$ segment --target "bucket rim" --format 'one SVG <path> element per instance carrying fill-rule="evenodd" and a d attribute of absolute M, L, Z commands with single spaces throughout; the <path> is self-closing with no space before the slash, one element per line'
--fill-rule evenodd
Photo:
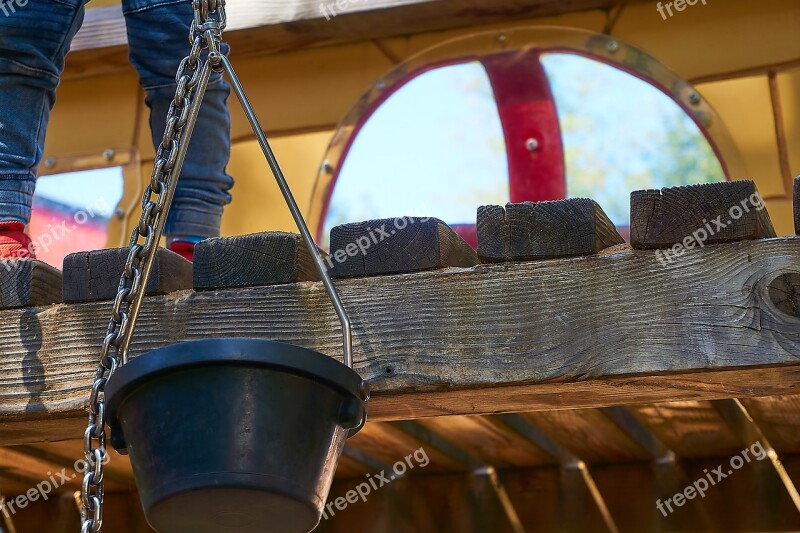
<path fill-rule="evenodd" d="M 342 393 L 350 395 L 364 403 L 369 399 L 368 383 L 355 371 L 331 357 L 310 349 L 279 341 L 239 337 L 233 338 L 214 338 L 180 342 L 145 352 L 117 369 L 108 381 L 105 390 L 105 395 L 109 419 L 114 419 L 118 406 L 130 391 L 149 379 L 174 372 L 198 367 L 232 365 L 266 367 L 318 381 Z"/>

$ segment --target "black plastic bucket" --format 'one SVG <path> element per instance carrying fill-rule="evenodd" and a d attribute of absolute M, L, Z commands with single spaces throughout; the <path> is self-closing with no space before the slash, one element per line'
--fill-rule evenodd
<path fill-rule="evenodd" d="M 239 338 L 193 341 L 173 345 L 143 354 L 117 370 L 105 388 L 112 445 L 121 453 L 129 454 L 147 520 L 158 533 L 195 533 L 308 532 L 318 524 L 344 442 L 363 427 L 366 420 L 367 387 L 358 374 L 338 361 L 317 352 L 280 342 Z"/>

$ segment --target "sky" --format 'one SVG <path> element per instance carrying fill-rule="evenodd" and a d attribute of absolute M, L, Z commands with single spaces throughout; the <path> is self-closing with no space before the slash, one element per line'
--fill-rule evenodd
<path fill-rule="evenodd" d="M 370 118 L 359 133 L 342 167 L 326 220 L 326 233 L 336 224 L 367 219 L 414 215 L 436 216 L 451 224 L 475 222 L 477 206 L 488 204 L 505 204 L 508 200 L 508 174 L 502 130 L 488 77 L 479 62 L 437 68 L 418 76 L 394 93 Z M 568 195 L 590 189 L 594 198 L 608 204 L 607 211 L 617 225 L 627 225 L 628 199 L 632 189 L 669 186 L 672 178 L 653 173 L 667 155 L 664 134 L 666 124 L 697 142 L 699 157 L 709 157 L 710 150 L 698 128 L 680 107 L 658 89 L 622 71 L 590 59 L 570 54 L 545 54 L 542 61 L 556 99 L 568 159 L 567 178 Z M 696 176 L 696 182 L 721 180 L 721 167 L 717 176 Z M 587 172 L 586 164 L 592 164 L 592 172 Z"/>

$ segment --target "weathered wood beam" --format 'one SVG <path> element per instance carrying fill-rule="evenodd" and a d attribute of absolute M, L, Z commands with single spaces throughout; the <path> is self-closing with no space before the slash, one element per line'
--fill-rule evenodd
<path fill-rule="evenodd" d="M 112 300 L 117 296 L 120 281 L 129 253 L 128 247 L 79 252 L 68 255 L 64 260 L 63 285 L 63 301 L 73 303 L 106 300 Z M 161 295 L 192 287 L 192 264 L 178 254 L 164 248 L 159 248 L 156 254 L 151 275 L 145 290 L 147 295 Z"/>
<path fill-rule="evenodd" d="M 563 200 L 536 202 L 510 203 L 505 206 L 480 206 L 477 213 L 478 255 L 487 262 L 533 259 L 544 259 L 588 255 L 625 242 L 600 206 L 593 200 L 585 198 L 573 198 Z"/>
<path fill-rule="evenodd" d="M 795 178 L 794 187 L 794 201 L 793 199 L 795 231 L 797 235 L 800 235 L 800 176 Z"/>
<path fill-rule="evenodd" d="M 612 249 L 598 255 L 574 259 L 492 265 L 400 275 L 339 280 L 337 286 L 354 323 L 355 368 L 372 384 L 371 420 L 410 419 L 452 414 L 482 414 L 684 400 L 776 395 L 796 392 L 800 380 L 800 318 L 781 312 L 770 299 L 768 287 L 779 273 L 800 271 L 800 238 L 747 241 L 689 250 L 672 268 L 663 268 L 653 252 Z M 28 442 L 80 437 L 84 417 L 82 412 L 110 312 L 109 301 L 0 312 L 0 442 Z M 245 336 L 286 341 L 333 355 L 341 353 L 338 322 L 319 282 L 197 293 L 188 291 L 146 298 L 131 356 L 171 343 L 210 337 Z"/>
<path fill-rule="evenodd" d="M 675 246 L 677 251 L 737 240 L 769 238 L 776 234 L 763 201 L 753 181 L 735 181 L 666 188 L 659 190 L 638 190 L 631 194 L 631 219 L 630 233 L 632 246 L 637 249 L 669 248 Z"/>
<path fill-rule="evenodd" d="M 350 277 L 385 274 L 405 273 L 449 267 L 467 267 L 476 265 L 479 261 L 476 253 L 466 242 L 441 220 L 433 218 L 400 217 L 392 219 L 381 219 L 340 225 L 331 229 L 329 262 L 332 277 Z"/>
<path fill-rule="evenodd" d="M 221 237 L 204 240 L 195 246 L 194 255 L 193 283 L 195 290 L 203 290 L 259 286 L 307 281 L 318 281 L 320 277 L 315 267 L 314 260 L 299 234 L 280 232 L 266 232 L 232 237 Z"/>
<path fill-rule="evenodd" d="M 0 309 L 44 306 L 60 302 L 62 296 L 61 292 L 62 279 L 60 271 L 38 260 L 24 259 L 0 261 Z"/>

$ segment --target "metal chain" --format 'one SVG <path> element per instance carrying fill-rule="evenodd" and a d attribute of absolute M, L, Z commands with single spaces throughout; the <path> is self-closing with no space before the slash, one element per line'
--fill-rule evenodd
<path fill-rule="evenodd" d="M 226 22 L 223 0 L 193 0 L 194 17 L 189 34 L 191 51 L 180 63 L 176 76 L 176 93 L 168 112 L 165 132 L 156 154 L 154 169 L 143 196 L 141 217 L 131 236 L 128 255 L 112 310 L 112 316 L 102 345 L 101 362 L 97 369 L 89 399 L 89 416 L 84 438 L 84 449 L 87 466 L 81 489 L 81 533 L 97 533 L 101 531 L 104 490 L 104 464 L 106 456 L 106 416 L 104 394 L 106 383 L 118 368 L 127 362 L 128 351 L 147 283 L 188 145 L 211 70 L 219 70 L 221 41 Z M 203 50 L 209 51 L 207 59 L 201 60 Z"/>

